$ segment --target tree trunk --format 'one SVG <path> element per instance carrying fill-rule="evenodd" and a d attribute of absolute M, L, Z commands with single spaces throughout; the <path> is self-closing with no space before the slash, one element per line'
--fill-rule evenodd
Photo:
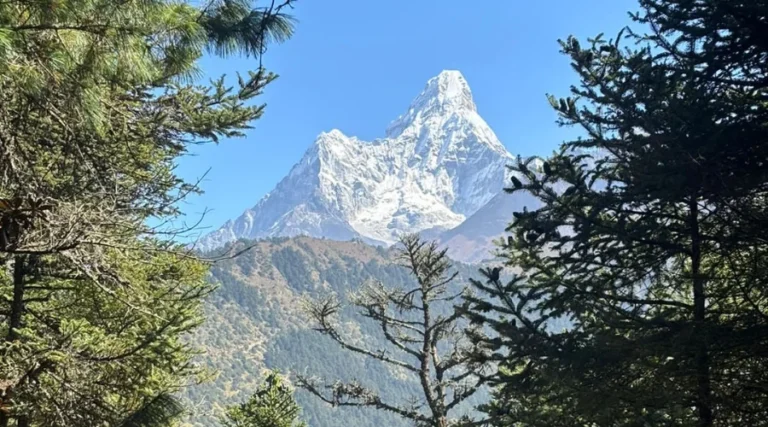
<path fill-rule="evenodd" d="M 431 334 L 431 318 L 429 310 L 429 303 L 422 290 L 423 327 L 424 327 L 423 343 L 420 358 L 419 376 L 421 385 L 428 405 L 431 411 L 436 427 L 440 416 L 433 394 L 432 390 L 430 362 Z"/>
<path fill-rule="evenodd" d="M 11 304 L 11 311 L 8 319 L 8 332 L 6 338 L 7 341 L 15 341 L 18 337 L 18 329 L 21 328 L 24 311 L 25 277 L 25 265 L 26 257 L 23 255 L 18 255 L 14 257 L 13 279 L 13 298 Z M 4 411 L 0 413 L 0 427 L 8 427 L 11 417 L 8 413 L 13 390 L 9 388 L 6 393 L 2 402 Z M 16 417 L 16 427 L 28 427 L 29 423 L 27 417 L 23 415 Z"/>
<path fill-rule="evenodd" d="M 21 255 L 17 255 L 14 259 L 13 280 L 13 297 L 11 305 L 11 311 L 8 319 L 8 333 L 6 339 L 8 341 L 15 341 L 18 337 L 18 330 L 21 326 L 24 309 L 24 297 L 25 287 L 24 280 L 25 256 Z"/>
<path fill-rule="evenodd" d="M 691 264 L 694 300 L 694 319 L 695 359 L 696 376 L 697 380 L 696 405 L 698 416 L 698 427 L 712 427 L 714 423 L 711 394 L 710 363 L 708 349 L 706 325 L 706 295 L 704 287 L 704 279 L 701 274 L 701 240 L 698 219 L 698 202 L 696 198 L 692 198 L 690 205 L 692 240 Z"/>

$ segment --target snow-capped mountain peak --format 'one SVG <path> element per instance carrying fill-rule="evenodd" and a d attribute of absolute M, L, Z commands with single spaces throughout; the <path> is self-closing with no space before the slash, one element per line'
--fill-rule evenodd
<path fill-rule="evenodd" d="M 476 113 L 477 109 L 469 86 L 463 75 L 459 71 L 451 70 L 445 70 L 438 75 L 430 79 L 422 91 L 411 103 L 407 111 L 391 123 L 385 132 L 388 138 L 397 137 L 406 129 L 435 117 L 440 118 L 448 118 L 456 113 Z"/>
<path fill-rule="evenodd" d="M 446 70 L 429 80 L 421 94 L 415 98 L 411 105 L 412 109 L 421 111 L 425 114 L 442 110 L 444 111 L 451 108 L 458 109 L 476 110 L 471 91 L 469 86 L 463 75 L 459 71 L 453 70 Z"/>
<path fill-rule="evenodd" d="M 412 102 L 406 112 L 393 122 L 386 131 L 386 137 L 372 142 L 361 141 L 336 129 L 321 133 L 302 158 L 276 188 L 239 218 L 200 240 L 198 247 L 211 249 L 240 237 L 252 238 L 304 234 L 341 240 L 357 237 L 373 242 L 391 244 L 403 233 L 449 229 L 457 226 L 500 192 L 504 185 L 506 165 L 512 161 L 512 157 L 478 113 L 468 83 L 459 71 L 448 70 L 430 79 L 422 91 Z"/>

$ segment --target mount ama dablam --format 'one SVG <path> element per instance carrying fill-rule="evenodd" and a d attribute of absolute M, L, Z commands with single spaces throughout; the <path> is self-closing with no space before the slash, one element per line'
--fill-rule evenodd
<path fill-rule="evenodd" d="M 390 124 L 384 137 L 370 142 L 346 135 L 336 129 L 320 134 L 301 159 L 279 183 L 252 208 L 199 240 L 194 247 L 201 250 L 213 250 L 235 240 L 304 235 L 335 240 L 361 239 L 367 243 L 389 245 L 395 243 L 401 234 L 417 232 L 448 245 L 450 255 L 459 261 L 476 262 L 489 257 L 493 247 L 492 240 L 502 234 L 514 211 L 533 206 L 533 200 L 525 195 L 509 195 L 502 192 L 509 172 L 506 166 L 514 161 L 514 156 L 508 152 L 478 112 L 468 84 L 459 71 L 444 71 L 430 80 L 404 113 Z"/>

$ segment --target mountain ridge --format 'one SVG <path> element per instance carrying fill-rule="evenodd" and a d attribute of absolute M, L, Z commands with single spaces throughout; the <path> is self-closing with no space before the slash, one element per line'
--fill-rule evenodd
<path fill-rule="evenodd" d="M 211 250 L 240 238 L 257 239 L 270 237 L 303 235 L 341 240 L 360 239 L 370 244 L 391 245 L 403 234 L 430 230 L 434 234 L 456 228 L 499 194 L 509 173 L 506 168 L 513 158 L 479 114 L 468 83 L 459 71 L 446 70 L 429 80 L 419 95 L 415 97 L 406 111 L 390 123 L 383 138 L 364 141 L 335 129 L 320 133 L 302 157 L 272 191 L 240 216 L 200 239 L 195 245 L 196 249 Z"/>

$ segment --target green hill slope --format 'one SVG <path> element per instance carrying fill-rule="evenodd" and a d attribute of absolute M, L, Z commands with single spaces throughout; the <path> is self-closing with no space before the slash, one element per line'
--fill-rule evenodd
<path fill-rule="evenodd" d="M 377 280 L 392 286 L 405 285 L 413 279 L 396 261 L 394 251 L 354 241 L 343 242 L 302 237 L 235 243 L 235 251 L 253 244 L 253 248 L 236 258 L 217 263 L 211 271 L 212 279 L 221 286 L 211 298 L 207 307 L 207 322 L 192 339 L 195 344 L 206 349 L 199 361 L 218 371 L 218 376 L 212 382 L 192 387 L 187 394 L 196 411 L 191 425 L 214 425 L 215 416 L 223 407 L 243 400 L 255 389 L 265 368 L 279 369 L 286 373 L 300 372 L 330 378 L 355 379 L 380 391 L 382 395 L 402 399 L 417 395 L 417 384 L 408 380 L 403 373 L 342 350 L 326 337 L 312 330 L 302 308 L 303 299 L 333 292 L 343 300 L 368 280 Z M 299 390 L 296 397 L 304 409 L 304 417 L 312 427 L 354 426 L 359 427 L 390 426 L 395 427 L 408 425 L 391 415 L 371 410 L 332 408 Z M 342 315 L 343 324 L 349 334 L 370 346 L 384 345 L 377 338 L 378 326 L 364 322 L 350 310 Z M 469 275 L 478 276 L 477 267 L 455 264 L 461 277 L 457 284 L 467 284 Z"/>

